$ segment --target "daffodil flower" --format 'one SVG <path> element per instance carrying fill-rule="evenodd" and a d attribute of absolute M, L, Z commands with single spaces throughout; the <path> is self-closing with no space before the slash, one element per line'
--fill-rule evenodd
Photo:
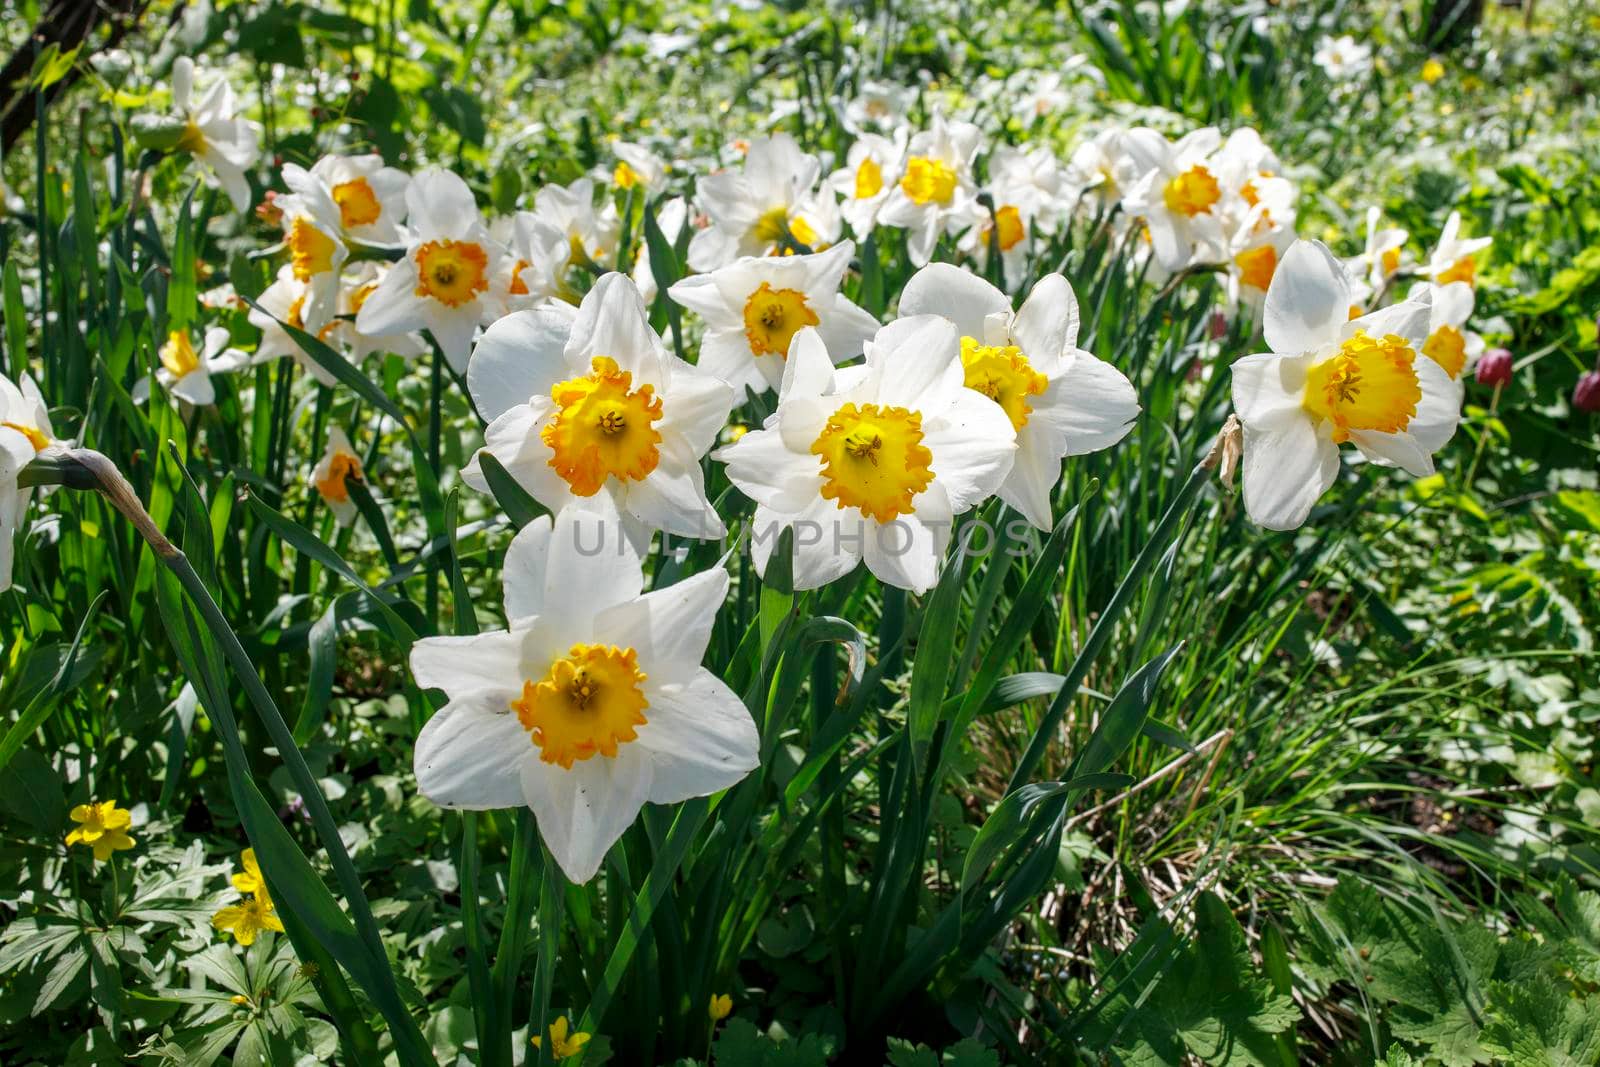
<path fill-rule="evenodd" d="M 581 178 L 566 186 L 546 185 L 538 190 L 534 199 L 533 221 L 543 230 L 553 233 L 563 246 L 557 253 L 559 260 L 539 268 L 551 276 L 555 285 L 559 287 L 570 269 L 583 265 L 610 266 L 616 251 L 621 224 L 615 205 L 608 202 L 597 208 L 594 182 L 588 178 Z M 545 240 L 542 236 L 533 245 L 542 251 Z"/>
<path fill-rule="evenodd" d="M 356 318 L 357 331 L 371 336 L 406 334 L 426 327 L 457 374 L 465 371 L 475 329 L 498 315 L 500 306 L 489 290 L 503 251 L 490 238 L 469 188 L 459 176 L 436 167 L 416 174 L 405 193 L 411 235 L 405 255 L 386 273 L 376 289 L 366 297 Z"/>
<path fill-rule="evenodd" d="M 1067 182 L 1092 200 L 1100 211 L 1106 211 L 1118 204 L 1131 189 L 1143 172 L 1140 158 L 1131 148 L 1130 131 L 1114 126 L 1102 130 L 1093 137 L 1080 143 L 1069 158 L 1065 170 Z"/>
<path fill-rule="evenodd" d="M 1371 46 L 1359 43 L 1351 35 L 1344 35 L 1337 38 L 1326 36 L 1322 37 L 1312 59 L 1330 79 L 1337 81 L 1355 78 L 1367 72 L 1372 66 L 1372 51 Z"/>
<path fill-rule="evenodd" d="M 720 565 L 641 596 L 643 573 L 639 554 L 621 531 L 616 512 L 603 496 L 586 509 L 572 508 L 534 520 L 515 537 L 507 553 L 502 579 L 509 628 L 467 637 L 427 637 L 413 647 L 410 663 L 418 686 L 443 690 L 449 700 L 424 726 L 415 746 L 415 770 L 420 792 L 441 806 L 468 811 L 529 806 L 546 845 L 571 882 L 586 883 L 646 802 L 670 804 L 728 789 L 757 765 L 759 739 L 748 709 L 727 685 L 699 665 L 730 579 Z"/>
<path fill-rule="evenodd" d="M 876 134 L 863 134 L 852 143 L 844 165 L 827 176 L 827 184 L 840 198 L 842 215 L 857 238 L 862 239 L 870 235 L 876 224 L 879 211 L 900 179 L 906 141 L 905 130 L 897 130 L 893 139 Z"/>
<path fill-rule="evenodd" d="M 988 398 L 1004 412 L 1016 436 L 1016 458 L 996 494 L 1039 529 L 1052 527 L 1051 493 L 1060 477 L 1064 456 L 1089 454 L 1111 446 L 1127 434 L 1140 409 L 1132 385 L 1120 371 L 1076 345 L 1080 312 L 1071 286 L 1061 274 L 1049 274 L 1037 282 L 1019 311 L 1014 312 L 1006 295 L 969 271 L 946 264 L 929 264 L 909 280 L 899 302 L 901 315 L 940 315 L 958 329 L 964 385 Z"/>
<path fill-rule="evenodd" d="M 91 847 L 96 862 L 106 862 L 114 852 L 132 849 L 136 842 L 127 832 L 131 824 L 131 812 L 119 807 L 115 800 L 76 805 L 69 813 L 71 820 L 79 825 L 67 835 L 66 843 L 69 847 L 82 844 Z"/>
<path fill-rule="evenodd" d="M 174 108 L 184 125 L 176 147 L 207 165 L 238 211 L 249 210 L 252 192 L 244 172 L 260 158 L 261 126 L 238 115 L 240 109 L 232 89 L 225 78 L 217 78 L 197 103 L 193 98 L 195 67 L 190 57 L 182 56 L 175 61 L 172 71 L 172 95 Z"/>
<path fill-rule="evenodd" d="M 24 373 L 19 385 L 0 377 L 0 592 L 11 588 L 14 562 L 14 538 L 33 493 L 33 488 L 18 485 L 20 472 L 42 451 L 54 442 L 47 407 L 38 386 Z"/>
<path fill-rule="evenodd" d="M 1343 267 L 1320 242 L 1298 241 L 1289 248 L 1268 289 L 1263 315 L 1264 335 L 1271 352 L 1242 358 L 1232 366 L 1233 403 L 1243 427 L 1243 487 L 1246 508 L 1254 522 L 1272 529 L 1289 530 L 1302 526 L 1316 500 L 1333 484 L 1339 469 L 1340 446 L 1348 441 L 1373 461 L 1391 463 L 1418 477 L 1433 474 L 1433 455 L 1453 435 L 1458 419 L 1463 386 L 1423 352 L 1431 310 L 1426 298 L 1411 300 L 1350 320 L 1350 281 Z"/>
<path fill-rule="evenodd" d="M 1368 208 L 1365 246 L 1359 259 L 1366 284 L 1375 292 L 1381 290 L 1404 266 L 1405 247 L 1410 237 L 1405 229 L 1380 226 L 1382 214 L 1378 207 L 1373 206 Z"/>
<path fill-rule="evenodd" d="M 173 330 L 159 351 L 159 364 L 154 378 L 172 395 L 183 402 L 198 407 L 215 403 L 214 375 L 234 372 L 247 364 L 250 358 L 246 353 L 228 346 L 230 335 L 225 327 L 211 327 L 206 330 L 201 348 L 197 351 L 187 330 Z M 131 399 L 141 403 L 148 399 L 152 390 L 151 377 L 145 376 L 135 383 Z"/>
<path fill-rule="evenodd" d="M 575 311 L 560 303 L 515 313 L 492 324 L 474 350 L 467 373 L 468 388 L 481 414 L 490 419 L 484 446 L 531 495 L 552 510 L 599 496 L 609 496 L 641 551 L 655 530 L 688 537 L 716 538 L 725 530 L 707 497 L 700 462 L 724 424 L 734 399 L 732 389 L 718 378 L 667 353 L 648 322 L 642 298 L 628 277 L 614 272 L 601 278 Z M 488 492 L 477 454 L 461 474 L 470 486 Z"/>
<path fill-rule="evenodd" d="M 1478 267 L 1477 254 L 1492 244 L 1492 238 L 1487 237 L 1468 239 L 1461 237 L 1461 221 L 1459 212 L 1452 212 L 1448 217 L 1437 244 L 1420 272 L 1441 286 L 1456 282 L 1464 282 L 1470 286 L 1475 286 Z"/>
<path fill-rule="evenodd" d="M 712 273 L 685 278 L 668 289 L 669 298 L 700 315 L 707 325 L 696 366 L 728 382 L 741 397 L 747 388 L 759 393 L 778 386 L 793 335 L 806 326 L 815 327 L 835 362 L 857 356 L 879 325 L 876 319 L 838 292 L 854 252 L 854 245 L 847 240 L 821 253 L 785 257 L 743 258 Z"/>
<path fill-rule="evenodd" d="M 664 180 L 666 173 L 666 162 L 642 145 L 617 139 L 609 145 L 617 162 L 608 176 L 615 188 L 625 191 L 638 189 L 645 193 L 656 189 Z"/>
<path fill-rule="evenodd" d="M 1431 310 L 1426 338 L 1422 347 L 1422 353 L 1440 365 L 1454 379 L 1459 379 L 1473 370 L 1487 347 L 1481 335 L 1465 327 L 1475 306 L 1475 294 L 1471 286 L 1464 282 L 1453 282 L 1446 285 L 1429 286 Z"/>
<path fill-rule="evenodd" d="M 974 223 L 966 232 L 957 246 L 982 270 L 992 256 L 997 250 L 1002 262 L 1002 280 L 1020 277 L 1035 236 L 1053 237 L 1069 206 L 1065 200 L 1067 185 L 1065 173 L 1051 148 L 1041 145 L 1024 150 L 1006 146 L 997 148 L 988 161 L 989 182 L 986 188 L 993 207 L 975 204 L 973 210 Z"/>
<path fill-rule="evenodd" d="M 348 481 L 352 479 L 363 480 L 363 464 L 344 431 L 339 426 L 331 426 L 324 452 L 311 474 L 311 482 L 317 493 L 332 511 L 340 525 L 349 526 L 359 512 L 351 498 Z"/>
<path fill-rule="evenodd" d="M 907 247 L 913 265 L 920 267 L 927 263 L 941 234 L 958 232 L 970 223 L 977 192 L 972 180 L 972 163 L 982 139 L 981 130 L 969 122 L 949 122 L 936 113 L 929 129 L 914 134 L 908 145 L 902 173 L 879 212 L 878 221 L 883 225 L 907 229 Z"/>
<path fill-rule="evenodd" d="M 949 319 L 921 314 L 886 325 L 866 347 L 866 363 L 836 370 L 818 333 L 809 327 L 795 336 L 786 364 L 776 410 L 762 426 L 712 455 L 726 464 L 730 480 L 756 503 L 751 549 L 759 571 L 764 574 L 782 529 L 794 527 L 793 571 L 796 588 L 816 588 L 848 573 L 864 559 L 870 571 L 887 584 L 921 593 L 934 585 L 956 518 L 994 493 L 1009 474 L 1016 448 L 1014 426 L 1001 406 L 966 387 L 959 330 Z"/>
<path fill-rule="evenodd" d="M 1131 143 L 1148 168 L 1124 198 L 1124 210 L 1144 220 L 1157 263 L 1167 272 L 1176 272 L 1197 262 L 1218 262 L 1225 252 L 1223 205 L 1224 189 L 1219 174 L 1222 164 L 1213 157 L 1223 142 L 1218 130 L 1209 127 L 1194 131 L 1172 143 L 1152 131 L 1141 129 L 1130 131 Z"/>
<path fill-rule="evenodd" d="M 411 179 L 404 171 L 386 165 L 381 156 L 371 154 L 356 156 L 331 155 L 322 157 L 308 170 L 291 163 L 285 164 L 282 173 L 292 194 L 325 199 L 334 206 L 338 235 L 370 244 L 390 245 L 399 241 L 407 210 L 405 195 Z"/>
<path fill-rule="evenodd" d="M 558 1061 L 579 1055 L 591 1039 L 591 1034 L 581 1031 L 569 1032 L 569 1022 L 566 1016 L 560 1016 L 548 1027 L 551 1044 L 551 1057 Z M 532 1045 L 536 1048 L 542 1048 L 542 1038 L 538 1034 L 531 1038 Z"/>
<path fill-rule="evenodd" d="M 288 332 L 283 324 L 315 334 L 319 340 L 329 341 L 341 324 L 330 316 L 321 327 L 313 329 L 304 317 L 309 290 L 307 284 L 296 277 L 293 266 L 287 263 L 282 267 L 273 283 L 263 290 L 247 317 L 249 322 L 261 331 L 261 337 L 250 359 L 251 364 L 260 364 L 288 356 L 297 362 L 322 385 L 331 386 L 337 382 L 335 375 L 309 356 Z"/>
<path fill-rule="evenodd" d="M 710 226 L 693 234 L 687 255 L 692 270 L 708 272 L 746 256 L 762 256 L 783 250 L 786 236 L 814 250 L 838 240 L 841 226 L 835 205 L 830 212 L 828 200 L 814 196 L 821 170 L 817 156 L 803 152 L 790 134 L 779 133 L 750 142 L 742 168 L 720 171 L 698 180 L 695 197 L 696 205 L 710 218 Z"/>

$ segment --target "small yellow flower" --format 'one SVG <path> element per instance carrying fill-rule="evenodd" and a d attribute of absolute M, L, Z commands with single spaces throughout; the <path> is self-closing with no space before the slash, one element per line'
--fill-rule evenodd
<path fill-rule="evenodd" d="M 551 1047 L 552 1055 L 555 1060 L 562 1060 L 578 1055 L 591 1038 L 589 1033 L 581 1031 L 572 1032 L 569 1037 L 569 1023 L 567 1017 L 561 1016 L 549 1026 L 549 1035 L 552 1043 Z M 531 1040 L 534 1047 L 542 1047 L 542 1038 L 535 1035 Z"/>
<path fill-rule="evenodd" d="M 117 802 L 113 800 L 75 806 L 70 813 L 71 819 L 81 825 L 69 833 L 65 841 L 68 846 L 83 844 L 92 847 L 96 862 L 107 861 L 114 851 L 132 849 L 136 841 L 126 832 L 132 821 L 130 812 L 117 806 Z"/>
<path fill-rule="evenodd" d="M 726 994 L 713 994 L 710 999 L 708 1011 L 709 1016 L 713 1023 L 720 1022 L 731 1014 L 733 1006 L 731 996 Z"/>
<path fill-rule="evenodd" d="M 1442 79 L 1446 72 L 1443 64 L 1437 58 L 1430 58 L 1424 64 L 1421 71 L 1422 80 L 1430 85 Z"/>
<path fill-rule="evenodd" d="M 256 858 L 253 848 L 246 848 L 241 855 L 242 871 L 232 875 L 231 882 L 234 888 L 242 894 L 253 894 L 265 903 L 270 911 L 273 907 L 267 887 Z"/>
<path fill-rule="evenodd" d="M 212 921 L 214 928 L 231 933 L 235 940 L 241 945 L 250 946 L 262 930 L 283 932 L 284 928 L 270 901 L 257 896 L 249 896 L 240 904 L 222 908 L 214 914 Z"/>

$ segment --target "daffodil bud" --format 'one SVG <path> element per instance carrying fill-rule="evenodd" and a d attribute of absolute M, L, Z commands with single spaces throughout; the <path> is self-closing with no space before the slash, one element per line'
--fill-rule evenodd
<path fill-rule="evenodd" d="M 1578 410 L 1591 413 L 1600 411 L 1600 371 L 1588 371 L 1580 377 L 1573 393 L 1572 404 Z"/>
<path fill-rule="evenodd" d="M 158 114 L 142 114 L 134 118 L 131 125 L 135 141 L 144 149 L 161 152 L 175 151 L 186 136 L 188 123 L 184 117 Z"/>
<path fill-rule="evenodd" d="M 1483 355 L 1476 366 L 1475 375 L 1476 380 L 1480 385 L 1491 386 L 1503 386 L 1511 380 L 1513 365 L 1512 353 L 1508 349 L 1501 347 L 1489 350 Z"/>

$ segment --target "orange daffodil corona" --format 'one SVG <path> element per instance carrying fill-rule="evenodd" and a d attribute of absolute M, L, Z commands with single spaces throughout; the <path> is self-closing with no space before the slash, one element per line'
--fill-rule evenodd
<path fill-rule="evenodd" d="M 529 806 L 549 851 L 572 882 L 585 883 L 646 802 L 669 804 L 727 789 L 757 765 L 759 738 L 748 709 L 726 684 L 699 665 L 730 579 L 720 564 L 643 595 L 643 565 L 608 498 L 602 496 L 585 508 L 569 507 L 528 524 L 510 544 L 502 574 L 508 628 L 468 637 L 426 637 L 413 647 L 410 664 L 419 686 L 442 689 L 449 700 L 425 725 L 416 743 L 415 770 L 421 792 L 443 807 L 471 810 Z"/>
<path fill-rule="evenodd" d="M 467 385 L 479 412 L 489 419 L 484 447 L 534 498 L 553 510 L 606 497 L 642 552 L 654 530 L 698 539 L 720 537 L 726 529 L 707 497 L 700 462 L 727 421 L 734 393 L 724 381 L 667 353 L 647 319 L 643 302 L 631 279 L 613 272 L 599 279 L 576 311 L 558 303 L 508 315 L 489 328 L 474 350 L 467 371 Z M 478 455 L 461 472 L 468 485 L 489 492 Z"/>
<path fill-rule="evenodd" d="M 1297 529 L 1338 474 L 1341 444 L 1352 443 L 1371 461 L 1398 466 L 1417 478 L 1433 474 L 1433 455 L 1452 437 L 1459 418 L 1463 386 L 1425 351 L 1432 309 L 1427 294 L 1351 320 L 1349 274 L 1320 242 L 1300 241 L 1290 247 L 1266 296 L 1263 321 L 1269 353 L 1244 357 L 1232 365 L 1232 401 L 1243 427 L 1243 489 L 1246 508 L 1254 521 L 1273 530 Z"/>

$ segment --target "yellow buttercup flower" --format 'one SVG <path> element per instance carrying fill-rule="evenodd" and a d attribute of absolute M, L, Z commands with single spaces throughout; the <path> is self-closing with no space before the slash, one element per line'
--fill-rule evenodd
<path fill-rule="evenodd" d="M 1430 58 L 1424 64 L 1421 71 L 1421 76 L 1424 82 L 1432 84 L 1443 78 L 1446 72 L 1443 64 L 1437 58 Z"/>
<path fill-rule="evenodd" d="M 253 894 L 268 902 L 268 907 L 271 907 L 268 890 L 253 849 L 247 847 L 241 856 L 242 871 L 232 875 L 231 882 L 236 890 L 244 894 Z"/>
<path fill-rule="evenodd" d="M 109 859 L 114 851 L 127 850 L 134 847 L 135 841 L 126 831 L 131 824 L 131 812 L 118 807 L 117 802 L 113 800 L 75 806 L 69 814 L 71 819 L 80 825 L 66 836 L 67 846 L 82 844 L 92 847 L 96 862 L 103 862 Z"/>
<path fill-rule="evenodd" d="M 714 1023 L 719 1022 L 728 1017 L 732 1011 L 732 1000 L 730 995 L 724 994 L 713 994 L 709 1000 L 708 1013 L 710 1018 Z"/>
<path fill-rule="evenodd" d="M 561 1016 L 549 1026 L 549 1034 L 551 1041 L 551 1052 L 554 1059 L 559 1060 L 570 1058 L 578 1055 L 591 1038 L 589 1032 L 575 1031 L 569 1035 L 569 1023 L 567 1017 Z M 535 1036 L 530 1040 L 535 1048 L 542 1048 L 542 1040 L 540 1036 Z"/>
<path fill-rule="evenodd" d="M 239 944 L 246 946 L 253 944 L 260 932 L 264 930 L 283 932 L 284 928 L 271 902 L 263 896 L 248 895 L 240 904 L 224 907 L 214 914 L 212 924 L 216 929 L 230 933 Z"/>

